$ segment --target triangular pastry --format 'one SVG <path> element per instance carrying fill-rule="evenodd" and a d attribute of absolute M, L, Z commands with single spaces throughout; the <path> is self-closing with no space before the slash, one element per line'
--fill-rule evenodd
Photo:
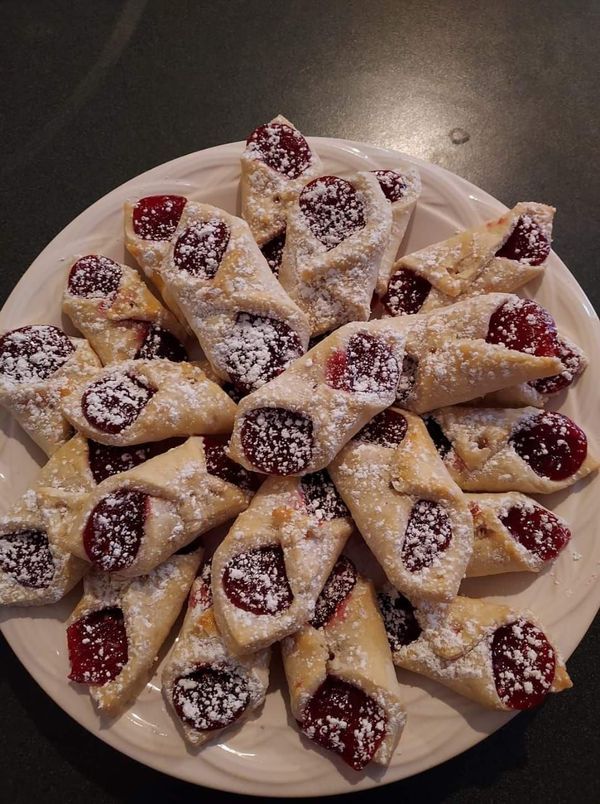
<path fill-rule="evenodd" d="M 186 614 L 180 633 L 167 659 L 162 675 L 162 690 L 169 709 L 187 741 L 193 746 L 197 747 L 219 735 L 225 729 L 239 723 L 262 707 L 269 682 L 270 649 L 262 650 L 246 656 L 237 656 L 228 649 L 220 635 L 215 619 L 212 603 L 210 562 L 206 562 L 193 584 L 190 592 Z"/>
<path fill-rule="evenodd" d="M 376 416 L 344 447 L 328 468 L 336 487 L 348 507 L 356 525 L 392 584 L 412 600 L 449 601 L 456 595 L 471 553 L 473 538 L 472 520 L 464 495 L 449 475 L 434 446 L 420 417 L 399 409 L 389 408 Z"/>
<path fill-rule="evenodd" d="M 493 292 L 513 292 L 544 272 L 551 245 L 554 208 L 534 202 L 520 202 L 512 210 L 473 229 L 462 231 L 452 237 L 400 258 L 393 266 L 387 287 L 380 295 L 386 312 L 393 316 L 426 312 L 475 296 Z"/>
<path fill-rule="evenodd" d="M 452 603 L 414 609 L 409 602 L 393 589 L 387 588 L 378 595 L 395 665 L 428 677 L 489 708 L 509 711 L 529 709 L 540 704 L 549 692 L 560 692 L 573 686 L 560 653 L 531 613 L 507 606 L 459 596 Z"/>
<path fill-rule="evenodd" d="M 303 733 L 316 743 L 338 754 L 355 770 L 361 770 L 371 762 L 383 765 L 388 764 L 398 742 L 406 719 L 384 626 L 379 612 L 372 583 L 358 575 L 351 561 L 343 555 L 336 564 L 319 599 L 314 618 L 295 634 L 285 639 L 281 647 L 290 696 L 292 713 Z"/>
<path fill-rule="evenodd" d="M 520 571 L 538 572 L 545 566 L 554 561 L 569 542 L 571 535 L 569 528 L 563 520 L 534 500 L 518 492 L 465 494 L 473 518 L 474 528 L 473 552 L 466 571 L 466 577 L 481 576 Z"/>
<path fill-rule="evenodd" d="M 175 363 L 165 360 L 129 360 L 97 371 L 91 376 L 73 378 L 70 387 L 63 391 L 62 408 L 65 416 L 82 434 L 101 443 L 122 446 L 162 440 L 170 437 L 231 432 L 236 405 L 217 384 L 209 380 L 201 369 L 192 363 Z"/>
<path fill-rule="evenodd" d="M 61 411 L 62 399 L 76 381 L 84 382 L 100 368 L 100 360 L 85 340 L 68 336 L 59 328 L 49 325 L 28 325 L 5 333 L 0 339 L 0 404 L 12 414 L 23 428 L 46 454 L 50 455 L 62 446 L 72 434 L 72 428 Z"/>
<path fill-rule="evenodd" d="M 392 217 L 391 205 L 386 198 L 375 175 L 368 172 L 360 172 L 345 179 L 335 176 L 322 176 L 309 182 L 288 208 L 287 229 L 279 280 L 290 296 L 309 317 L 311 336 L 318 336 L 351 321 L 366 321 L 370 316 L 372 298 L 384 254 L 390 241 Z"/>
<path fill-rule="evenodd" d="M 215 616 L 221 633 L 228 647 L 236 653 L 246 653 L 265 647 L 295 631 L 313 615 L 315 603 L 332 568 L 353 529 L 349 514 L 325 471 L 302 478 L 270 478 L 265 481 L 244 513 L 240 515 L 213 556 L 212 570 Z"/>
<path fill-rule="evenodd" d="M 146 574 L 200 535 L 231 519 L 246 508 L 253 494 L 253 479 L 246 470 L 233 464 L 224 454 L 225 440 L 212 437 L 192 437 L 182 444 L 127 471 L 110 476 L 79 501 L 75 519 L 67 537 L 69 547 L 74 554 L 89 562 L 99 571 L 117 573 L 119 577 L 128 578 Z"/>
<path fill-rule="evenodd" d="M 119 580 L 106 574 L 93 572 L 84 579 L 84 595 L 68 620 L 67 637 L 70 667 L 69 680 L 87 685 L 91 696 L 101 713 L 116 717 L 137 696 L 147 682 L 157 659 L 158 653 L 180 612 L 202 558 L 202 549 L 198 548 L 192 552 L 175 555 L 147 575 L 130 580 Z"/>
<path fill-rule="evenodd" d="M 94 254 L 75 259 L 70 266 L 63 296 L 63 310 L 88 340 L 104 365 L 132 358 L 165 358 L 177 362 L 188 358 L 183 342 L 186 336 L 185 331 L 170 312 L 166 310 L 149 290 L 136 269 L 117 263 L 106 257 Z"/>
<path fill-rule="evenodd" d="M 478 492 L 520 491 L 526 493 L 551 493 L 567 487 L 596 470 L 600 463 L 588 450 L 587 438 L 582 429 L 564 414 L 531 407 L 516 409 L 453 407 L 433 411 L 425 420 L 431 436 L 450 474 L 463 490 Z"/>

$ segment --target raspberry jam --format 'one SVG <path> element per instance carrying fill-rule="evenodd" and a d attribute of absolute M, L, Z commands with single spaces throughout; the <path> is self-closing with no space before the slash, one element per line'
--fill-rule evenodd
<path fill-rule="evenodd" d="M 92 564 L 98 569 L 105 572 L 113 572 L 128 568 L 135 561 L 143 537 L 150 497 L 143 492 L 131 489 L 121 489 L 110 493 L 101 499 L 90 513 L 83 532 L 83 542 L 86 553 Z"/>
<path fill-rule="evenodd" d="M 87 444 L 88 450 L 88 463 L 94 482 L 98 484 L 108 477 L 121 472 L 127 471 L 156 456 L 184 443 L 185 438 L 172 438 L 161 441 L 123 447 L 119 446 L 103 445 L 88 438 Z"/>
<path fill-rule="evenodd" d="M 393 449 L 401 444 L 405 437 L 408 429 L 408 423 L 405 417 L 400 413 L 390 408 L 382 411 L 367 423 L 359 432 L 355 438 L 358 441 L 365 442 L 388 448 Z"/>
<path fill-rule="evenodd" d="M 542 307 L 534 301 L 529 299 L 508 300 L 503 304 L 491 315 L 486 339 L 487 343 L 503 345 L 507 348 L 537 356 L 556 356 L 559 350 L 558 346 L 556 325 L 550 314 Z"/>
<path fill-rule="evenodd" d="M 184 196 L 173 195 L 158 195 L 141 198 L 136 204 L 133 210 L 133 231 L 139 237 L 146 240 L 163 241 L 170 240 L 174 235 L 187 200 Z"/>
<path fill-rule="evenodd" d="M 560 413 L 545 411 L 527 418 L 511 435 L 510 442 L 519 456 L 530 466 L 535 473 L 552 481 L 560 481 L 569 478 L 579 470 L 587 456 L 587 439 L 585 433 L 569 418 Z"/>
<path fill-rule="evenodd" d="M 306 736 L 323 747 L 341 755 L 342 759 L 355 770 L 360 771 L 371 761 L 385 737 L 387 724 L 385 713 L 376 701 L 357 687 L 329 674 L 305 707 L 302 721 L 299 725 Z"/>
<path fill-rule="evenodd" d="M 123 613 L 120 608 L 114 607 L 91 612 L 71 624 L 67 629 L 67 639 L 70 667 L 69 679 L 76 682 L 97 685 L 103 685 L 115 679 L 120 673 L 128 660 L 128 643 Z"/>
<path fill-rule="evenodd" d="M 443 460 L 453 449 L 452 444 L 443 431 L 438 421 L 431 416 L 426 416 L 423 420 L 427 429 L 428 433 L 434 444 L 438 453 Z"/>
<path fill-rule="evenodd" d="M 0 535 L 0 569 L 15 580 L 21 586 L 34 589 L 43 589 L 48 587 L 54 578 L 55 570 L 54 562 L 46 533 L 40 530 L 21 530 L 17 532 Z"/>
<path fill-rule="evenodd" d="M 230 240 L 230 229 L 221 219 L 214 219 L 194 223 L 182 232 L 175 243 L 173 261 L 177 267 L 195 277 L 207 280 L 214 278 L 220 265 Z"/>
<path fill-rule="evenodd" d="M 22 327 L 8 332 L 0 338 L 0 375 L 17 383 L 33 382 L 47 379 L 62 367 L 76 350 L 68 336 L 57 327 L 49 325 L 32 325 Z"/>
<path fill-rule="evenodd" d="M 255 474 L 250 472 L 229 458 L 225 451 L 229 438 L 228 436 L 203 436 L 207 470 L 211 474 L 246 491 L 255 491 L 260 484 L 261 479 Z"/>
<path fill-rule="evenodd" d="M 331 572 L 316 602 L 313 618 L 309 621 L 312 628 L 321 628 L 328 624 L 344 603 L 354 588 L 357 578 L 357 574 L 354 564 L 347 557 L 342 555 L 338 559 Z"/>
<path fill-rule="evenodd" d="M 238 608 L 259 615 L 274 615 L 289 608 L 293 600 L 293 596 L 287 577 L 283 551 L 279 544 L 275 544 L 254 549 L 236 556 L 229 561 L 225 567 L 222 580 L 224 591 L 229 600 Z"/>
<path fill-rule="evenodd" d="M 312 460 L 313 444 L 313 421 L 303 414 L 280 408 L 258 408 L 248 412 L 243 419 L 240 437 L 244 454 L 249 462 L 258 470 L 268 474 L 285 476 L 301 472 L 307 468 Z"/>
<path fill-rule="evenodd" d="M 531 381 L 530 385 L 537 391 L 542 394 L 555 394 L 565 389 L 571 385 L 577 376 L 583 372 L 584 366 L 582 356 L 579 350 L 575 350 L 567 343 L 559 337 L 558 342 L 557 356 L 562 362 L 565 367 L 563 371 L 559 374 Z"/>
<path fill-rule="evenodd" d="M 144 324 L 146 331 L 143 342 L 135 355 L 135 359 L 165 359 L 175 362 L 183 362 L 188 360 L 188 355 L 186 349 L 176 336 L 169 331 L 160 326 L 153 324 Z"/>
<path fill-rule="evenodd" d="M 306 140 L 298 130 L 288 125 L 274 122 L 257 127 L 250 135 L 247 140 L 247 152 L 255 158 L 261 161 L 274 170 L 290 179 L 296 179 L 305 171 L 312 161 L 312 152 Z"/>
<path fill-rule="evenodd" d="M 550 252 L 550 242 L 537 222 L 528 215 L 524 215 L 519 218 L 513 231 L 505 243 L 497 252 L 496 256 L 516 261 L 533 266 L 539 266 L 546 260 Z"/>
<path fill-rule="evenodd" d="M 431 566 L 448 547 L 452 537 L 452 529 L 446 509 L 439 504 L 429 500 L 421 499 L 416 502 L 412 509 L 406 529 L 402 549 L 402 560 L 407 569 L 411 572 L 418 572 Z"/>
<path fill-rule="evenodd" d="M 552 512 L 532 503 L 512 506 L 499 517 L 501 522 L 515 540 L 527 550 L 542 560 L 547 561 L 555 559 L 570 540 L 571 534 L 569 530 Z"/>
<path fill-rule="evenodd" d="M 327 470 L 320 471 L 302 476 L 300 483 L 300 490 L 309 511 L 320 523 L 350 516 L 349 512 L 331 480 Z"/>
<path fill-rule="evenodd" d="M 399 372 L 398 364 L 390 348 L 381 338 L 366 332 L 359 332 L 351 336 L 344 351 L 340 350 L 332 353 L 328 359 L 325 367 L 326 381 L 333 388 L 355 393 L 382 394 L 394 392 L 398 386 Z"/>
<path fill-rule="evenodd" d="M 289 363 L 304 354 L 299 335 L 284 322 L 274 318 L 269 318 L 244 312 L 237 313 L 235 325 L 223 344 L 223 350 L 226 355 L 225 367 L 233 383 L 244 392 L 252 392 L 284 371 Z"/>
<path fill-rule="evenodd" d="M 260 249 L 274 275 L 278 277 L 282 261 L 283 252 L 286 238 L 285 229 L 282 233 L 266 243 Z"/>
<path fill-rule="evenodd" d="M 395 171 L 389 170 L 376 170 L 371 172 L 375 174 L 378 180 L 383 193 L 390 202 L 395 202 L 401 199 L 406 193 L 408 186 L 405 177 Z"/>
<path fill-rule="evenodd" d="M 334 176 L 325 176 L 312 181 L 305 186 L 299 197 L 300 208 L 314 236 L 330 251 L 346 239 L 365 227 L 365 211 L 363 202 L 350 182 Z"/>
<path fill-rule="evenodd" d="M 110 259 L 99 255 L 90 255 L 83 257 L 73 264 L 69 273 L 67 285 L 70 294 L 78 297 L 104 299 L 114 297 L 119 287 L 122 276 L 122 269 L 117 263 Z"/>
<path fill-rule="evenodd" d="M 181 721 L 197 731 L 212 731 L 224 728 L 235 722 L 245 711 L 250 701 L 250 693 L 246 676 L 231 668 L 202 666 L 196 670 L 178 678 L 174 683 L 172 695 L 173 705 Z"/>
<path fill-rule="evenodd" d="M 114 373 L 98 380 L 88 387 L 82 397 L 82 412 L 87 421 L 95 428 L 105 433 L 114 434 L 120 433 L 134 423 L 154 394 L 155 390 L 136 377 L 125 373 Z"/>
<path fill-rule="evenodd" d="M 379 592 L 377 596 L 379 605 L 391 650 L 395 652 L 415 641 L 421 635 L 421 629 L 416 618 L 414 607 L 401 593 L 394 591 L 393 593 Z"/>
<path fill-rule="evenodd" d="M 542 631 L 531 623 L 522 618 L 512 623 L 500 627 L 494 632 L 491 642 L 492 665 L 496 691 L 502 703 L 511 709 L 522 710 L 531 708 L 541 704 L 550 689 L 555 676 L 556 661 L 555 652 Z"/>
<path fill-rule="evenodd" d="M 428 280 L 409 268 L 399 268 L 390 279 L 387 290 L 381 301 L 389 315 L 395 316 L 415 314 L 420 311 L 428 296 L 432 287 Z"/>

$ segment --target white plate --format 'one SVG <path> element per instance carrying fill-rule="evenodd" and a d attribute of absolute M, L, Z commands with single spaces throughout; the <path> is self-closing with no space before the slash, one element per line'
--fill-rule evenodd
<path fill-rule="evenodd" d="M 429 768 L 471 747 L 508 721 L 510 714 L 492 712 L 404 671 L 400 676 L 408 709 L 408 724 L 389 768 L 358 775 L 299 735 L 288 708 L 280 671 L 276 670 L 262 715 L 197 755 L 189 754 L 165 709 L 156 682 L 150 683 L 142 695 L 120 719 L 112 723 L 100 722 L 86 693 L 68 682 L 64 622 L 75 600 L 72 594 L 68 600 L 42 610 L 13 609 L 2 613 L 2 630 L 19 659 L 41 686 L 69 715 L 115 748 L 158 770 L 204 786 L 263 796 L 306 796 L 348 792 L 398 780 Z M 234 212 L 239 209 L 238 189 L 240 142 L 191 154 L 151 170 L 108 194 L 78 217 L 50 243 L 21 279 L 0 315 L 1 329 L 42 322 L 61 324 L 60 302 L 65 262 L 72 254 L 98 252 L 126 262 L 122 233 L 122 203 L 128 197 L 171 192 L 189 195 Z M 549 504 L 572 524 L 574 540 L 550 571 L 536 577 L 523 573 L 469 581 L 463 589 L 472 595 L 493 596 L 530 607 L 539 615 L 565 655 L 569 656 L 583 636 L 600 604 L 600 584 L 594 584 L 600 560 L 600 543 L 595 533 L 600 510 L 600 496 L 589 480 L 580 484 L 575 493 L 554 494 Z M 323 159 L 326 172 L 346 173 L 358 169 L 394 168 L 411 162 L 422 171 L 423 192 L 404 247 L 409 252 L 450 235 L 456 229 L 474 225 L 506 209 L 489 195 L 443 169 L 391 151 L 347 141 L 315 138 L 312 143 Z M 577 282 L 556 255 L 551 255 L 544 280 L 527 290 L 552 311 L 562 331 L 575 339 L 591 357 L 600 354 L 600 322 Z M 0 438 L 0 501 L 5 509 L 34 477 L 42 457 L 7 416 L 3 414 Z M 591 438 L 597 421 L 600 363 L 595 361 L 560 407 L 581 424 Z"/>

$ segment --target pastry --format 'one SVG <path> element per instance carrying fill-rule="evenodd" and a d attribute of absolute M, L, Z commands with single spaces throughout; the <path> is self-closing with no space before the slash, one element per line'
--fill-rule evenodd
<path fill-rule="evenodd" d="M 456 595 L 471 553 L 473 538 L 472 518 L 464 496 L 447 471 L 434 446 L 420 416 L 389 407 L 377 415 L 342 449 L 329 467 L 330 474 L 338 491 L 348 507 L 355 523 L 392 584 L 412 600 L 449 601 Z"/>
<path fill-rule="evenodd" d="M 459 596 L 451 603 L 414 610 L 408 601 L 391 588 L 380 593 L 379 599 L 395 663 L 399 667 L 424 675 L 489 708 L 501 710 L 525 710 L 539 705 L 549 692 L 559 692 L 572 686 L 562 658 L 533 615 L 527 611 L 520 611 L 508 606 Z"/>
<path fill-rule="evenodd" d="M 63 296 L 63 310 L 88 340 L 104 365 L 132 358 L 163 358 L 178 362 L 187 359 L 187 354 L 182 342 L 185 338 L 185 332 L 171 313 L 152 295 L 136 270 L 99 255 L 90 255 L 76 259 L 71 265 Z"/>
<path fill-rule="evenodd" d="M 308 345 L 309 327 L 307 318 L 281 287 L 258 248 L 245 221 L 210 205 L 189 202 L 183 212 L 168 252 L 159 270 L 165 286 L 182 311 L 216 374 L 248 393 L 280 373 L 290 362 L 304 353 Z"/>
<path fill-rule="evenodd" d="M 313 615 L 315 603 L 334 564 L 352 531 L 352 525 L 347 509 L 337 494 L 326 471 L 301 478 L 269 478 L 264 482 L 246 511 L 240 515 L 213 556 L 212 583 L 216 621 L 227 646 L 236 653 L 246 653 L 265 647 L 295 631 Z"/>
<path fill-rule="evenodd" d="M 597 469 L 600 462 L 589 453 L 586 434 L 570 419 L 559 412 L 541 411 L 532 407 L 512 409 L 455 407 L 433 411 L 425 420 L 428 430 L 450 474 L 463 490 L 496 492 L 517 491 L 528 493 L 550 493 L 566 488 Z"/>
<path fill-rule="evenodd" d="M 292 713 L 304 734 L 318 744 L 338 754 L 355 770 L 361 770 L 372 761 L 384 765 L 388 763 L 397 744 L 405 722 L 405 715 L 385 631 L 371 582 L 359 576 L 349 559 L 341 557 L 336 564 L 318 601 L 314 618 L 295 634 L 282 642 L 282 653 L 291 702 Z"/>
<path fill-rule="evenodd" d="M 234 724 L 238 724 L 262 707 L 268 686 L 270 653 L 268 649 L 243 657 L 232 654 L 226 646 L 216 625 L 212 604 L 210 562 L 206 562 L 191 588 L 185 620 L 162 673 L 162 690 L 169 709 L 187 741 L 193 746 L 200 746 Z"/>
<path fill-rule="evenodd" d="M 74 554 L 91 563 L 97 571 L 114 572 L 125 579 L 147 573 L 202 534 L 234 517 L 246 508 L 252 496 L 253 480 L 243 468 L 237 466 L 224 455 L 225 440 L 212 437 L 192 437 L 182 444 L 127 471 L 108 477 L 79 502 L 75 519 L 67 537 L 68 545 Z"/>
<path fill-rule="evenodd" d="M 226 433 L 231 430 L 236 405 L 219 386 L 208 379 L 199 367 L 191 363 L 174 363 L 164 360 L 128 360 L 73 381 L 70 387 L 63 392 L 62 409 L 65 416 L 82 434 L 101 443 L 124 446 L 162 440 L 170 437 L 203 434 Z"/>
<path fill-rule="evenodd" d="M 466 298 L 493 292 L 513 292 L 543 273 L 550 251 L 554 208 L 534 202 L 521 202 L 497 219 L 491 220 L 476 228 L 460 232 L 445 240 L 400 258 L 393 267 L 387 288 L 382 295 L 382 302 L 387 313 L 394 316 L 430 311 Z"/>
<path fill-rule="evenodd" d="M 384 255 L 390 241 L 392 210 L 374 173 L 360 172 L 346 179 L 335 176 L 321 176 L 306 184 L 296 199 L 288 207 L 286 239 L 279 276 L 279 280 L 292 299 L 309 316 L 311 336 L 318 336 L 351 321 L 366 321 L 370 316 L 372 298 Z"/>
<path fill-rule="evenodd" d="M 391 202 L 392 220 L 390 238 L 381 261 L 376 287 L 376 292 L 380 297 L 386 293 L 398 252 L 417 202 L 421 192 L 421 182 L 419 173 L 414 167 L 402 171 L 386 170 L 378 170 L 372 171 L 377 177 L 384 195 Z"/>
<path fill-rule="evenodd" d="M 473 517 L 474 533 L 473 552 L 466 571 L 466 577 L 481 576 L 520 571 L 538 572 L 547 564 L 555 560 L 571 539 L 571 533 L 565 522 L 531 498 L 517 492 L 466 494 L 465 495 Z"/>
<path fill-rule="evenodd" d="M 296 198 L 306 182 L 322 173 L 322 162 L 297 128 L 281 114 L 267 124 L 259 126 L 248 137 L 245 150 L 241 157 L 241 176 L 240 180 L 242 216 L 248 224 L 254 238 L 266 255 L 276 253 L 278 240 L 285 242 L 287 208 L 292 200 Z"/>
<path fill-rule="evenodd" d="M 88 685 L 90 694 L 101 713 L 116 717 L 136 697 L 149 679 L 159 651 L 180 612 L 202 557 L 202 549 L 197 547 L 194 551 L 175 555 L 147 575 L 131 580 L 119 580 L 106 574 L 93 572 L 84 579 L 84 595 L 68 620 L 67 637 L 70 668 L 69 679 L 74 682 Z"/>
<path fill-rule="evenodd" d="M 68 336 L 58 327 L 47 325 L 28 325 L 5 333 L 0 339 L 0 404 L 12 414 L 23 428 L 47 455 L 51 455 L 67 441 L 73 431 L 61 410 L 62 399 L 76 381 L 84 382 L 96 373 L 100 365 L 99 359 L 85 340 Z"/>
<path fill-rule="evenodd" d="M 403 355 L 404 335 L 383 321 L 348 324 L 318 343 L 303 357 L 294 362 L 284 373 L 240 402 L 230 445 L 230 457 L 248 468 L 268 474 L 289 475 L 313 472 L 328 466 L 341 447 L 378 412 L 392 404 L 396 396 Z"/>

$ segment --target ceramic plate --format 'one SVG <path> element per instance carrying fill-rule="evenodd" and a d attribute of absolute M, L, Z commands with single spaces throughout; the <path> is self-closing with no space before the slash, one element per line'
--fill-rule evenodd
<path fill-rule="evenodd" d="M 259 716 L 196 755 L 188 752 L 164 706 L 155 677 L 132 707 L 114 723 L 99 720 L 86 693 L 66 680 L 68 668 L 64 623 L 76 599 L 76 592 L 60 603 L 40 610 L 13 609 L 2 612 L 2 631 L 22 663 L 48 694 L 79 723 L 120 751 L 165 773 L 209 787 L 264 796 L 306 796 L 350 792 L 392 782 L 428 769 L 469 748 L 503 725 L 512 715 L 487 711 L 441 687 L 403 671 L 400 676 L 408 711 L 407 727 L 388 769 L 357 774 L 299 735 L 290 713 L 277 657 L 266 705 Z M 23 276 L 0 314 L 1 330 L 33 323 L 67 324 L 61 320 L 60 303 L 66 262 L 73 254 L 98 252 L 117 260 L 130 262 L 123 245 L 122 204 L 129 197 L 176 192 L 239 213 L 239 157 L 244 144 L 234 143 L 191 154 L 151 170 L 111 192 L 79 216 L 50 243 Z M 600 541 L 596 537 L 600 497 L 591 480 L 544 500 L 572 525 L 573 539 L 552 569 L 537 577 L 522 573 L 468 581 L 462 587 L 467 594 L 491 597 L 530 607 L 537 613 L 567 658 L 583 636 L 600 604 L 600 584 L 594 584 L 600 560 Z M 422 172 L 423 192 L 403 246 L 407 253 L 448 236 L 456 229 L 473 226 L 503 211 L 505 207 L 483 191 L 447 171 L 396 152 L 347 141 L 315 138 L 311 142 L 323 159 L 325 172 L 342 173 L 415 164 Z M 591 357 L 600 354 L 600 322 L 577 282 L 557 256 L 552 253 L 543 281 L 528 286 L 526 295 L 532 295 L 553 313 L 562 332 L 575 340 Z M 6 414 L 2 414 L 0 441 L 0 506 L 5 510 L 31 482 L 44 458 Z M 594 449 L 600 384 L 600 363 L 596 360 L 566 398 L 559 399 L 560 408 L 585 428 Z"/>

